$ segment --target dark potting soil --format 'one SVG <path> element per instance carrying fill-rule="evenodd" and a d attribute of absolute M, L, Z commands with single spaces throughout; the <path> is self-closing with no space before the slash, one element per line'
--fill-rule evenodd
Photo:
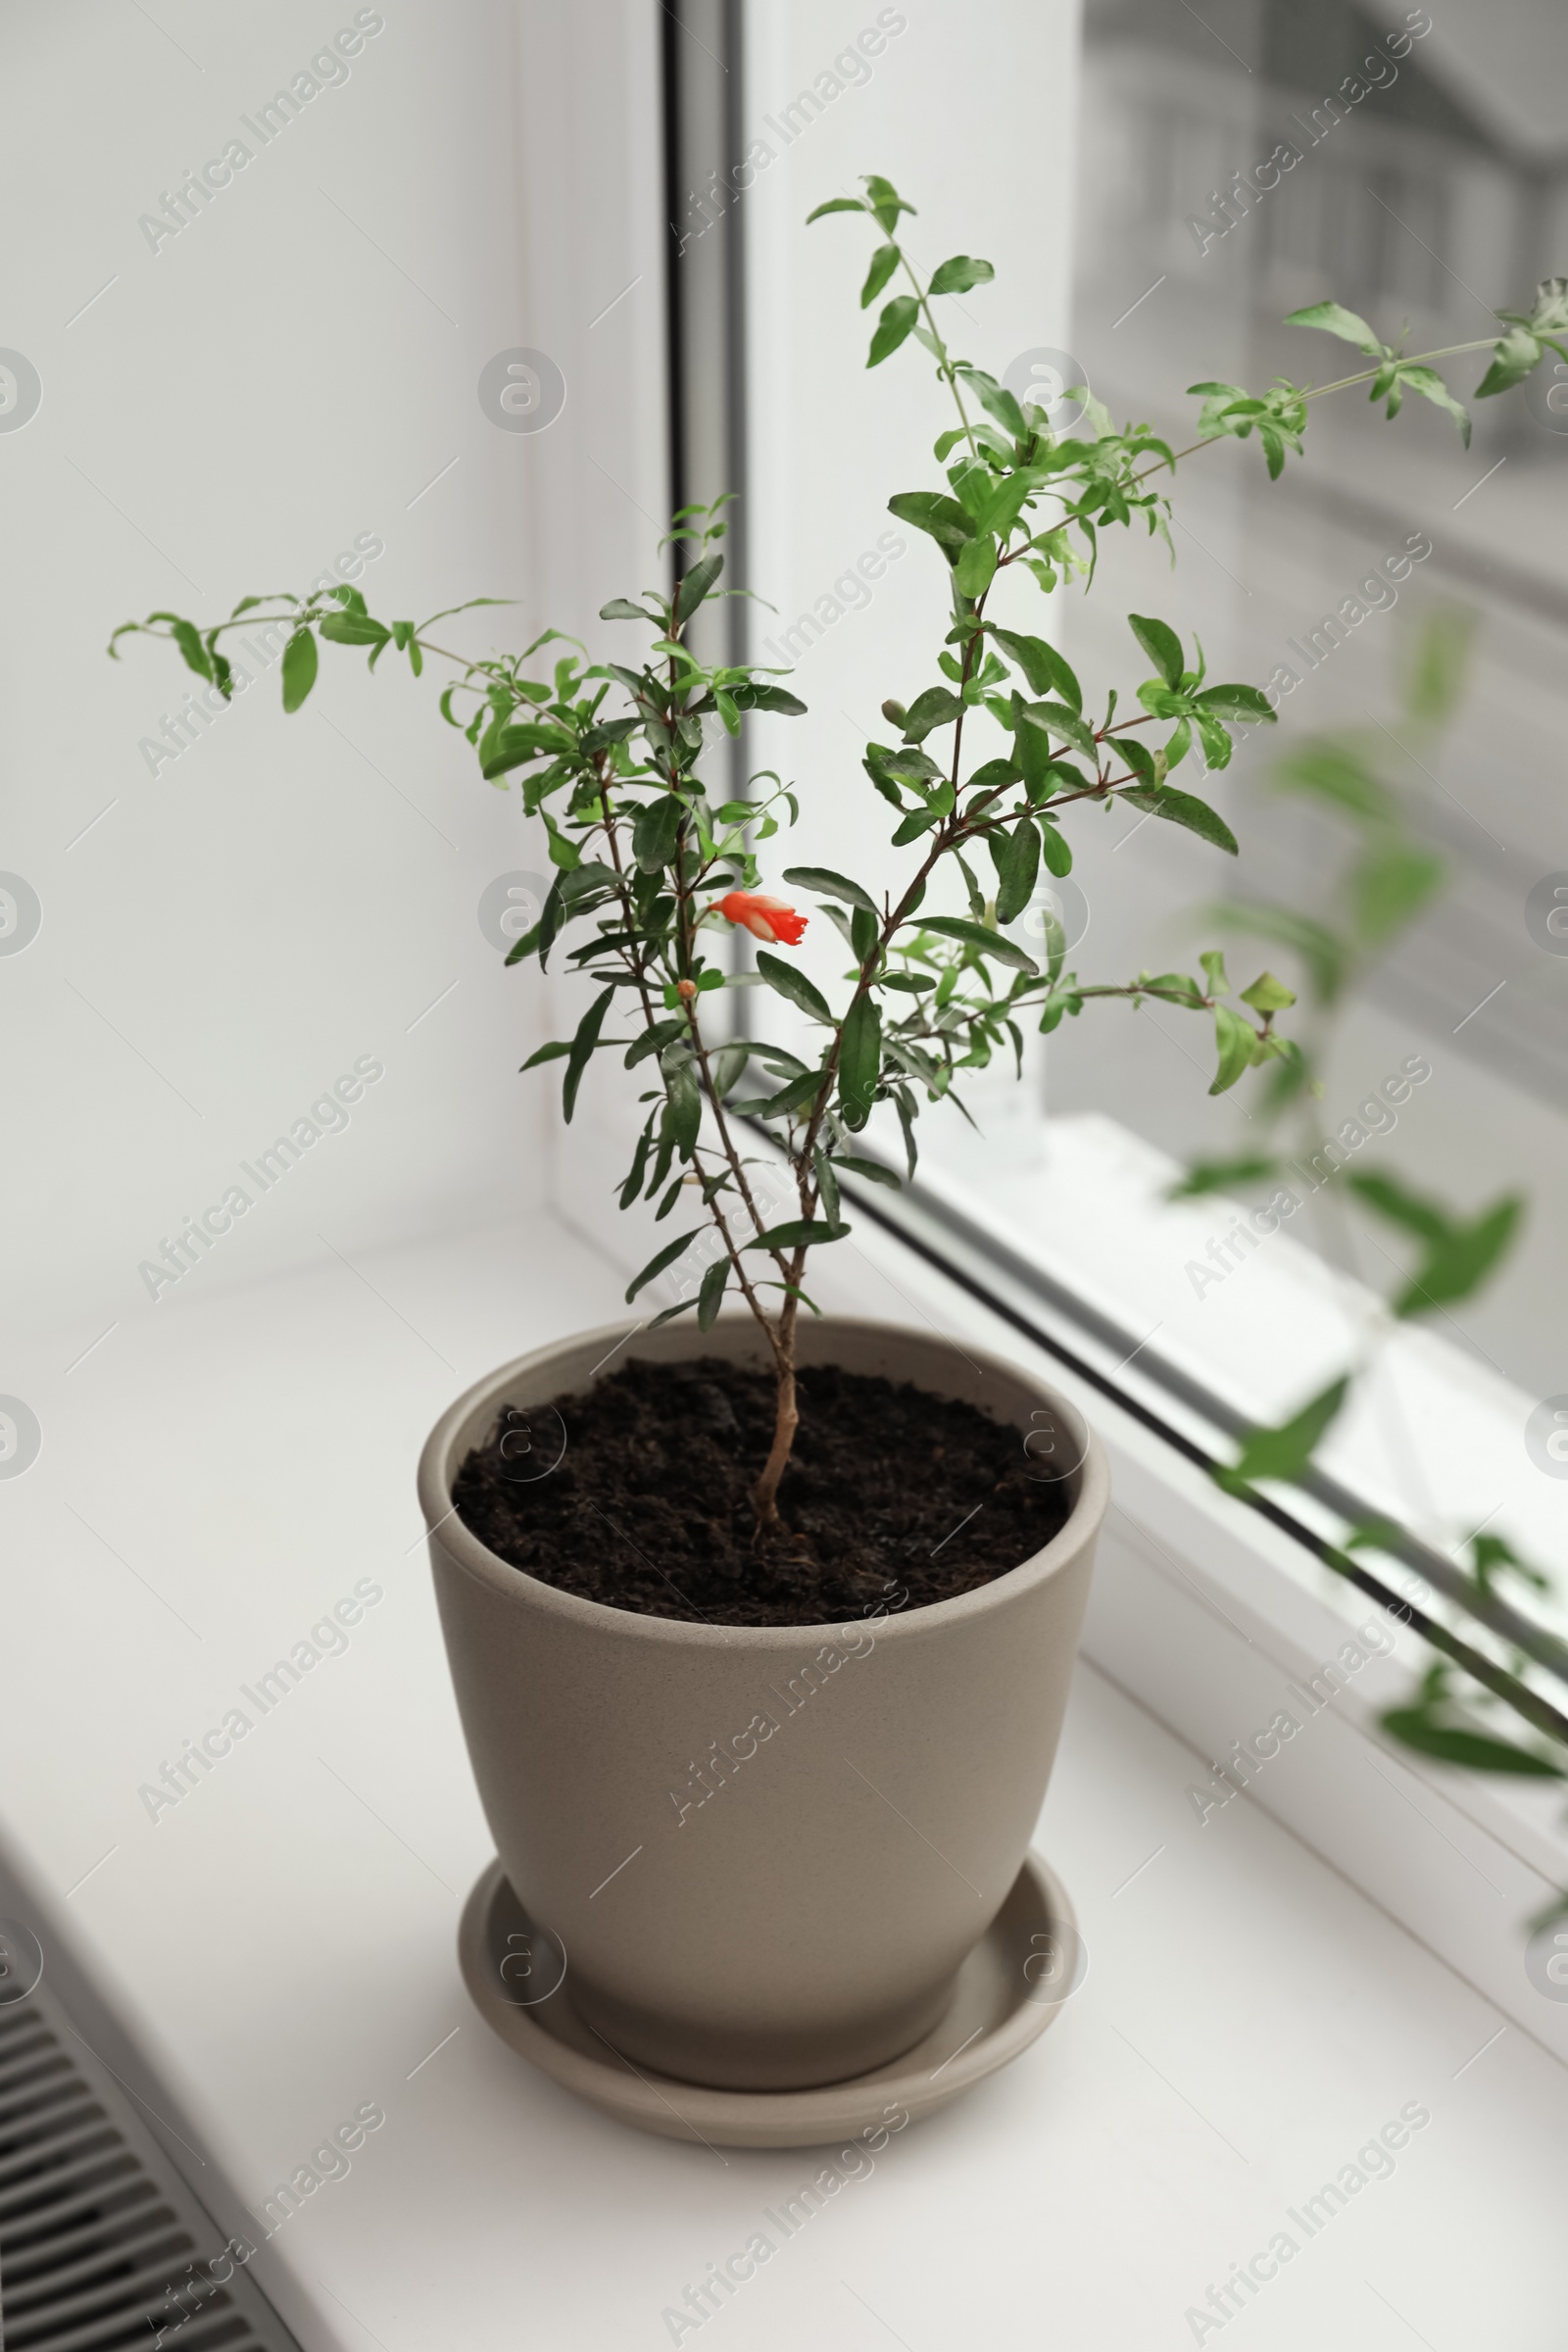
<path fill-rule="evenodd" d="M 820 1367 L 799 1375 L 800 1429 L 778 1496 L 783 1531 L 757 1541 L 750 1494 L 772 1441 L 773 1378 L 708 1358 L 667 1366 L 634 1360 L 581 1396 L 564 1396 L 525 1414 L 509 1406 L 484 1446 L 468 1453 L 452 1488 L 462 1522 L 501 1558 L 558 1589 L 612 1606 L 664 1618 L 737 1625 L 815 1625 L 938 1602 L 982 1587 L 1038 1551 L 1062 1525 L 1069 1502 L 1060 1483 L 1035 1477 L 1018 1430 L 910 1385 Z"/>

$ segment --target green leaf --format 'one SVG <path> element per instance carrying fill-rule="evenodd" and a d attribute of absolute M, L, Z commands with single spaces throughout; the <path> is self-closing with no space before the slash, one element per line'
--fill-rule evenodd
<path fill-rule="evenodd" d="M 1035 729 L 1054 734 L 1069 743 L 1087 759 L 1095 761 L 1099 757 L 1094 731 L 1080 715 L 1063 703 L 1046 702 L 1026 705 L 1019 703 L 1016 714 Z M 1024 738 L 1021 726 L 1018 731 L 1020 748 Z"/>
<path fill-rule="evenodd" d="M 682 820 L 690 813 L 686 806 L 675 794 L 667 794 L 639 808 L 633 826 L 632 839 L 633 854 L 638 867 L 645 873 L 659 873 L 674 857 Z"/>
<path fill-rule="evenodd" d="M 771 1097 L 752 1099 L 729 1105 L 738 1116 L 752 1116 L 766 1119 L 781 1117 L 813 1102 L 823 1087 L 824 1077 L 820 1068 L 801 1073 Z"/>
<path fill-rule="evenodd" d="M 1213 996 L 1223 996 L 1229 993 L 1230 986 L 1226 972 L 1224 956 L 1220 950 L 1200 952 L 1200 960 L 1208 982 L 1208 993 Z"/>
<path fill-rule="evenodd" d="M 514 942 L 505 958 L 505 967 L 509 967 L 525 959 L 528 956 L 540 951 L 544 938 L 544 924 L 542 916 L 540 921 Z"/>
<path fill-rule="evenodd" d="M 878 366 L 906 340 L 918 319 L 918 303 L 912 296 L 899 296 L 885 306 L 872 339 L 866 364 L 868 368 Z"/>
<path fill-rule="evenodd" d="M 1013 394 L 982 370 L 957 362 L 955 371 L 972 387 L 989 415 L 1017 442 L 1026 438 L 1027 429 L 1021 409 Z M 961 429 L 951 437 L 950 448 L 963 437 Z M 939 449 L 939 460 L 947 453 Z"/>
<path fill-rule="evenodd" d="M 1397 841 L 1386 847 L 1375 848 L 1358 861 L 1351 874 L 1351 897 L 1356 927 L 1364 942 L 1378 947 L 1409 922 L 1443 885 L 1446 870 L 1441 858 Z"/>
<path fill-rule="evenodd" d="M 916 811 L 906 815 L 891 836 L 892 847 L 904 847 L 934 827 L 942 821 L 941 812 L 935 808 Z"/>
<path fill-rule="evenodd" d="M 651 1331 L 659 1329 L 662 1325 L 691 1310 L 698 1303 L 696 1298 L 688 1298 L 662 1310 L 648 1323 L 647 1329 Z"/>
<path fill-rule="evenodd" d="M 994 485 L 977 517 L 983 530 L 991 532 L 1004 540 L 1018 521 L 1029 497 L 1039 485 L 1031 471 L 1020 468 Z"/>
<path fill-rule="evenodd" d="M 1161 620 L 1129 613 L 1129 624 L 1143 649 L 1154 664 L 1167 686 L 1175 690 L 1180 686 L 1184 672 L 1184 662 L 1180 638 Z"/>
<path fill-rule="evenodd" d="M 1245 683 L 1218 685 L 1199 692 L 1191 699 L 1200 709 L 1211 711 L 1223 719 L 1268 723 L 1277 721 L 1277 713 L 1269 705 L 1262 691 Z"/>
<path fill-rule="evenodd" d="M 642 1269 L 624 1295 L 626 1303 L 631 1303 L 642 1289 L 681 1255 L 705 1229 L 698 1227 L 668 1244 Z"/>
<path fill-rule="evenodd" d="M 784 869 L 783 880 L 820 896 L 839 900 L 851 906 L 863 908 L 876 916 L 880 912 L 870 895 L 858 884 L 833 870 L 803 866 Z"/>
<path fill-rule="evenodd" d="M 873 255 L 860 297 L 860 307 L 866 310 L 882 290 L 899 266 L 900 254 L 896 244 L 889 242 L 877 249 Z"/>
<path fill-rule="evenodd" d="M 566 876 L 558 869 L 546 898 L 537 927 L 537 950 L 542 969 L 547 968 L 548 954 L 568 914 L 564 885 Z M 525 943 L 521 942 L 507 957 L 508 963 L 520 955 Z"/>
<path fill-rule="evenodd" d="M 1475 393 L 1476 398 L 1494 396 L 1511 388 L 1531 373 L 1543 355 L 1544 345 L 1529 328 L 1515 323 L 1496 344 L 1494 356 Z"/>
<path fill-rule="evenodd" d="M 966 779 L 961 789 L 966 793 L 991 796 L 1012 790 L 1023 780 L 1021 770 L 1015 762 L 1005 759 L 998 758 L 987 761 Z"/>
<path fill-rule="evenodd" d="M 922 692 L 906 711 L 904 732 L 906 742 L 918 744 L 934 730 L 954 723 L 963 715 L 964 708 L 961 700 L 944 688 L 933 687 Z"/>
<path fill-rule="evenodd" d="M 642 1129 L 635 1151 L 631 1167 L 619 1191 L 618 1205 L 622 1211 L 628 1209 L 640 1193 L 652 1141 L 652 1121 Z"/>
<path fill-rule="evenodd" d="M 644 607 L 624 598 L 614 598 L 600 609 L 599 617 L 603 619 L 618 618 L 658 622 L 659 616 L 648 612 Z"/>
<path fill-rule="evenodd" d="M 727 1254 L 714 1259 L 704 1273 L 698 1294 L 697 1308 L 699 1330 L 706 1333 L 711 1329 L 720 1309 L 730 1270 L 730 1262 Z"/>
<path fill-rule="evenodd" d="M 199 632 L 191 621 L 172 614 L 153 614 L 153 618 L 167 618 L 171 625 L 171 635 L 178 647 L 186 665 L 199 676 L 211 681 L 214 675 L 210 657 Z"/>
<path fill-rule="evenodd" d="M 926 931 L 957 941 L 1007 966 L 1033 974 L 1038 974 L 1039 966 L 1022 950 L 988 927 L 976 922 L 954 917 L 926 915 L 908 917 L 909 922 Z"/>
<path fill-rule="evenodd" d="M 1496 1577 L 1502 1570 L 1511 1573 L 1537 1592 L 1549 1592 L 1553 1588 L 1552 1579 L 1524 1561 L 1503 1537 L 1478 1533 L 1470 1539 L 1474 1564 L 1475 1583 L 1481 1592 L 1491 1597 L 1497 1592 Z"/>
<path fill-rule="evenodd" d="M 581 849 L 570 837 L 563 833 L 553 817 L 546 810 L 544 817 L 548 840 L 548 855 L 552 863 L 563 871 L 564 876 L 571 874 L 582 865 Z"/>
<path fill-rule="evenodd" d="M 908 1181 L 912 1182 L 915 1174 L 918 1156 L 912 1122 L 918 1114 L 918 1106 L 910 1089 L 902 1083 L 893 1088 L 893 1098 L 899 1118 L 906 1150 Z"/>
<path fill-rule="evenodd" d="M 1043 801 L 1058 790 L 1077 788 L 1080 782 L 1077 772 L 1061 765 L 1050 739 L 1049 727 L 1030 723 L 1024 715 L 1028 708 L 1019 695 L 1014 694 L 1010 710 L 1014 730 L 1014 760 L 1022 773 L 1030 798 L 1035 801 Z M 1089 778 L 1082 778 L 1082 787 L 1089 788 Z"/>
<path fill-rule="evenodd" d="M 1358 816 L 1392 824 L 1398 816 L 1397 803 L 1362 760 L 1346 747 L 1326 739 L 1279 760 L 1270 770 L 1270 780 L 1286 790 L 1297 791 L 1339 805 Z"/>
<path fill-rule="evenodd" d="M 1391 1708 L 1379 1718 L 1382 1728 L 1400 1743 L 1420 1753 L 1466 1770 L 1530 1777 L 1562 1779 L 1568 1777 L 1559 1766 L 1545 1757 L 1487 1734 L 1438 1723 L 1424 1708 Z"/>
<path fill-rule="evenodd" d="M 839 1188 L 835 1172 L 821 1145 L 816 1143 L 812 1150 L 812 1164 L 817 1184 L 819 1202 L 829 1222 L 837 1226 L 843 1222 Z"/>
<path fill-rule="evenodd" d="M 557 725 L 530 722 L 507 726 L 502 729 L 481 768 L 484 778 L 490 780 L 545 753 L 561 754 L 573 748 L 574 738 L 568 730 Z"/>
<path fill-rule="evenodd" d="M 710 1064 L 713 1093 L 722 1101 L 730 1094 L 742 1075 L 750 1056 L 750 1049 L 746 1044 L 731 1042 L 710 1052 Z"/>
<path fill-rule="evenodd" d="M 894 1171 L 875 1161 L 845 1153 L 833 1153 L 832 1159 L 835 1166 L 848 1172 L 891 1189 L 903 1189 L 903 1180 Z"/>
<path fill-rule="evenodd" d="M 927 783 L 940 783 L 945 772 L 928 755 L 914 747 L 902 746 L 894 750 L 872 742 L 867 748 L 863 763 L 874 780 L 912 785 L 922 791 Z M 883 713 L 902 728 L 908 714 L 903 706 L 889 701 Z"/>
<path fill-rule="evenodd" d="M 1333 301 L 1324 301 L 1289 314 L 1283 323 L 1323 330 L 1350 343 L 1369 357 L 1378 358 L 1384 355 L 1385 347 L 1363 319 Z"/>
<path fill-rule="evenodd" d="M 320 636 L 328 641 L 353 645 L 380 646 L 387 642 L 391 632 L 383 624 L 364 614 L 352 612 L 330 612 L 323 615 L 318 624 Z"/>
<path fill-rule="evenodd" d="M 682 577 L 675 597 L 674 615 L 676 623 L 683 624 L 698 610 L 722 571 L 724 560 L 722 554 L 714 554 L 698 562 Z"/>
<path fill-rule="evenodd" d="M 996 572 L 998 561 L 998 544 L 988 531 L 983 531 L 962 550 L 955 566 L 955 585 L 960 595 L 972 601 L 977 601 L 984 596 Z"/>
<path fill-rule="evenodd" d="M 678 1015 L 651 1025 L 629 1048 L 624 1057 L 623 1066 L 629 1070 L 652 1054 L 662 1052 L 665 1047 L 689 1032 L 689 1020 L 683 1015 Z"/>
<path fill-rule="evenodd" d="M 844 1238 L 849 1229 L 842 1224 L 834 1225 L 819 1220 L 797 1219 L 769 1228 L 744 1246 L 749 1250 L 787 1250 L 811 1247 Z"/>
<path fill-rule="evenodd" d="M 1048 816 L 1041 814 L 1038 818 L 1044 861 L 1054 877 L 1061 878 L 1071 872 L 1073 861 L 1072 851 L 1065 838 Z"/>
<path fill-rule="evenodd" d="M 885 234 L 892 235 L 900 213 L 906 213 L 913 217 L 916 209 L 900 196 L 889 179 L 879 174 L 868 174 L 863 176 L 869 205 Z"/>
<path fill-rule="evenodd" d="M 1208 1090 L 1210 1096 L 1221 1094 L 1233 1086 L 1250 1064 L 1255 1033 L 1250 1023 L 1229 1006 L 1221 1004 L 1214 1007 L 1218 1066 L 1215 1078 Z"/>
<path fill-rule="evenodd" d="M 1246 1437 L 1236 1466 L 1220 1480 L 1234 1492 L 1237 1487 L 1264 1478 L 1289 1483 L 1303 1475 L 1321 1439 L 1342 1408 L 1350 1385 L 1348 1375 L 1339 1378 L 1285 1423 L 1275 1428 L 1254 1430 Z"/>
<path fill-rule="evenodd" d="M 1077 713 L 1082 710 L 1082 692 L 1077 677 L 1065 660 L 1047 642 L 1039 638 L 993 627 L 991 634 L 1022 670 L 1032 692 L 1038 696 L 1056 694 Z"/>
<path fill-rule="evenodd" d="M 868 208 L 861 200 L 843 197 L 836 197 L 823 202 L 808 215 L 806 224 L 808 225 L 828 215 L 846 212 L 864 213 Z"/>
<path fill-rule="evenodd" d="M 1275 1173 L 1280 1163 L 1276 1158 L 1252 1154 L 1218 1161 L 1199 1161 L 1191 1164 L 1182 1180 L 1167 1191 L 1165 1198 L 1171 1201 L 1216 1193 L 1229 1193 L 1233 1188 L 1265 1180 Z"/>
<path fill-rule="evenodd" d="M 1162 782 L 1162 772 L 1153 753 L 1140 738 L 1129 733 L 1115 735 L 1111 740 L 1139 781 L 1156 787 Z"/>
<path fill-rule="evenodd" d="M 996 911 L 999 924 L 1014 922 L 1030 902 L 1039 868 L 1042 836 L 1032 816 L 1025 814 L 1010 834 L 1000 831 L 987 837 L 999 877 Z"/>
<path fill-rule="evenodd" d="M 1445 1244 L 1453 1230 L 1453 1222 L 1438 1202 L 1413 1192 L 1396 1179 L 1387 1175 L 1352 1173 L 1345 1178 L 1346 1184 L 1387 1220 L 1436 1245 Z"/>
<path fill-rule="evenodd" d="M 898 518 L 935 538 L 953 563 L 964 546 L 976 535 L 976 521 L 956 500 L 940 493 L 918 491 L 897 494 L 888 500 L 886 509 Z"/>
<path fill-rule="evenodd" d="M 568 1055 L 572 1050 L 571 1041 L 555 1041 L 541 1046 L 532 1053 L 519 1068 L 519 1074 L 550 1061 Z"/>
<path fill-rule="evenodd" d="M 1250 987 L 1241 992 L 1241 1000 L 1258 1012 L 1267 1013 L 1282 1010 L 1296 1004 L 1297 996 L 1271 973 L 1265 970 Z"/>
<path fill-rule="evenodd" d="M 1431 1243 L 1426 1258 L 1392 1305 L 1395 1315 L 1406 1319 L 1470 1296 L 1488 1277 L 1510 1247 L 1525 1206 L 1521 1197 L 1507 1197 L 1470 1224 L 1453 1227 L 1443 1240 Z"/>
<path fill-rule="evenodd" d="M 669 1131 L 682 1160 L 692 1157 L 701 1124 L 703 1100 L 697 1064 L 691 1055 L 662 1063 L 666 1085 L 670 1124 Z"/>
<path fill-rule="evenodd" d="M 1407 651 L 1402 679 L 1404 708 L 1410 716 L 1423 724 L 1443 726 L 1452 717 L 1465 690 L 1475 619 L 1473 612 L 1446 605 L 1427 614 Z"/>
<path fill-rule="evenodd" d="M 934 296 L 965 292 L 976 285 L 992 281 L 996 273 L 990 262 L 963 255 L 951 258 L 938 267 L 929 284 L 928 293 Z"/>
<path fill-rule="evenodd" d="M 1467 410 L 1453 396 L 1437 370 L 1423 365 L 1402 363 L 1398 370 L 1398 381 L 1449 415 L 1455 422 L 1465 447 L 1469 448 L 1471 437 L 1471 420 Z"/>
<path fill-rule="evenodd" d="M 318 675 L 318 656 L 315 638 L 310 628 L 300 627 L 293 632 L 284 649 L 281 667 L 284 712 L 291 713 L 301 707 L 314 686 Z"/>
<path fill-rule="evenodd" d="M 1512 313 L 1498 313 L 1500 318 L 1529 325 L 1538 335 L 1568 333 L 1568 276 L 1554 275 L 1539 281 L 1536 288 L 1531 313 L 1523 318 Z"/>
<path fill-rule="evenodd" d="M 582 1075 L 596 1048 L 605 1016 L 616 993 L 612 984 L 604 990 L 584 1014 L 569 1049 L 568 1065 L 564 1079 L 563 1109 L 565 1123 L 570 1123 Z"/>
<path fill-rule="evenodd" d="M 612 868 L 598 860 L 584 860 L 575 846 L 563 838 L 560 846 L 571 852 L 570 867 L 561 874 L 562 897 L 572 913 L 587 912 L 590 903 L 598 905 L 617 888 L 620 878 Z M 552 842 L 552 853 L 558 844 Z"/>
<path fill-rule="evenodd" d="M 1181 824 L 1214 846 L 1233 856 L 1239 855 L 1239 844 L 1222 818 L 1206 803 L 1166 785 L 1121 787 L 1120 798 L 1164 819 Z"/>
<path fill-rule="evenodd" d="M 880 1010 L 868 991 L 857 997 L 843 1024 L 840 1038 L 839 1102 L 847 1125 L 854 1129 L 863 1127 L 869 1117 L 880 1074 L 882 1047 Z"/>
<path fill-rule="evenodd" d="M 760 710 L 779 714 L 803 715 L 808 708 L 803 701 L 786 690 L 775 685 L 753 681 L 730 689 L 737 707 L 743 710 Z"/>
<path fill-rule="evenodd" d="M 756 957 L 757 967 L 770 986 L 810 1017 L 830 1026 L 833 1022 L 833 1015 L 827 1003 L 813 983 L 792 964 L 760 949 Z"/>

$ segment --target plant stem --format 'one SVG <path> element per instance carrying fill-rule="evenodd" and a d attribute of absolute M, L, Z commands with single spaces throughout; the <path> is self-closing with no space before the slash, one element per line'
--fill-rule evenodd
<path fill-rule="evenodd" d="M 721 1101 L 711 1075 L 709 1049 L 701 1032 L 694 999 L 686 1004 L 686 1012 L 695 1054 L 720 1138 L 723 1154 L 759 1236 L 765 1230 L 765 1224 L 757 1205 L 741 1159 L 732 1139 Z M 782 1279 L 787 1279 L 784 1261 L 777 1251 L 769 1251 Z M 736 1267 L 745 1288 L 745 1278 L 737 1258 Z"/>
<path fill-rule="evenodd" d="M 776 1382 L 776 1408 L 774 1434 L 767 1459 L 753 1494 L 759 1532 L 775 1530 L 781 1526 L 777 1506 L 778 1488 L 792 1450 L 799 1420 L 795 1361 L 795 1311 L 798 1301 L 793 1296 L 786 1298 L 779 1322 L 775 1351 Z"/>
<path fill-rule="evenodd" d="M 1423 365 L 1436 360 L 1494 348 L 1495 338 L 1488 338 L 1411 356 L 1404 365 Z M 1302 394 L 1304 400 L 1309 401 L 1370 381 L 1381 371 L 1381 368 L 1372 368 L 1322 386 L 1306 388 Z M 1171 467 L 1201 450 L 1233 436 L 1225 433 L 1209 434 L 1172 455 Z M 1133 477 L 1132 487 L 1136 487 L 1162 468 L 1156 464 Z"/>
<path fill-rule="evenodd" d="M 629 930 L 635 935 L 634 911 L 629 888 L 623 870 L 609 785 L 609 762 L 601 754 L 595 761 L 601 777 L 605 831 L 613 868 L 621 881 L 620 895 L 623 917 Z M 637 982 L 646 1027 L 654 1026 L 656 1016 L 648 990 L 646 969 L 630 950 L 622 950 L 622 956 Z"/>
<path fill-rule="evenodd" d="M 1497 338 L 1490 337 L 1401 358 L 1401 365 L 1424 365 L 1437 360 L 1494 348 Z M 1381 365 L 1322 386 L 1307 388 L 1303 396 L 1308 400 L 1317 398 L 1372 380 L 1381 370 Z"/>
<path fill-rule="evenodd" d="M 946 344 L 937 327 L 926 291 L 921 285 L 902 246 L 897 246 L 900 262 L 914 290 L 915 298 L 925 320 L 927 329 L 938 349 L 939 371 L 947 382 L 955 400 L 962 427 L 973 457 L 978 461 L 979 453 L 972 426 L 959 392 L 956 375 L 948 356 Z"/>

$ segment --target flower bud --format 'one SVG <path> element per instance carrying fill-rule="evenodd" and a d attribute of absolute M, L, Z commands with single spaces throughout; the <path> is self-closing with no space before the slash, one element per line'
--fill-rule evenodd
<path fill-rule="evenodd" d="M 676 993 L 688 1004 L 699 994 L 697 984 L 689 978 L 683 978 L 676 982 Z"/>
<path fill-rule="evenodd" d="M 906 707 L 896 700 L 889 698 L 881 704 L 882 713 L 892 725 L 902 730 L 907 722 L 907 712 Z"/>

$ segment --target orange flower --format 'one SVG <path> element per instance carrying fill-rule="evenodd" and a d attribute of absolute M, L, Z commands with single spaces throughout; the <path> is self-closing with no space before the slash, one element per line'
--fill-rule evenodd
<path fill-rule="evenodd" d="M 756 938 L 765 943 L 795 946 L 800 943 L 808 919 L 783 901 L 764 894 L 735 890 L 716 902 L 714 909 L 730 922 L 745 928 Z"/>

